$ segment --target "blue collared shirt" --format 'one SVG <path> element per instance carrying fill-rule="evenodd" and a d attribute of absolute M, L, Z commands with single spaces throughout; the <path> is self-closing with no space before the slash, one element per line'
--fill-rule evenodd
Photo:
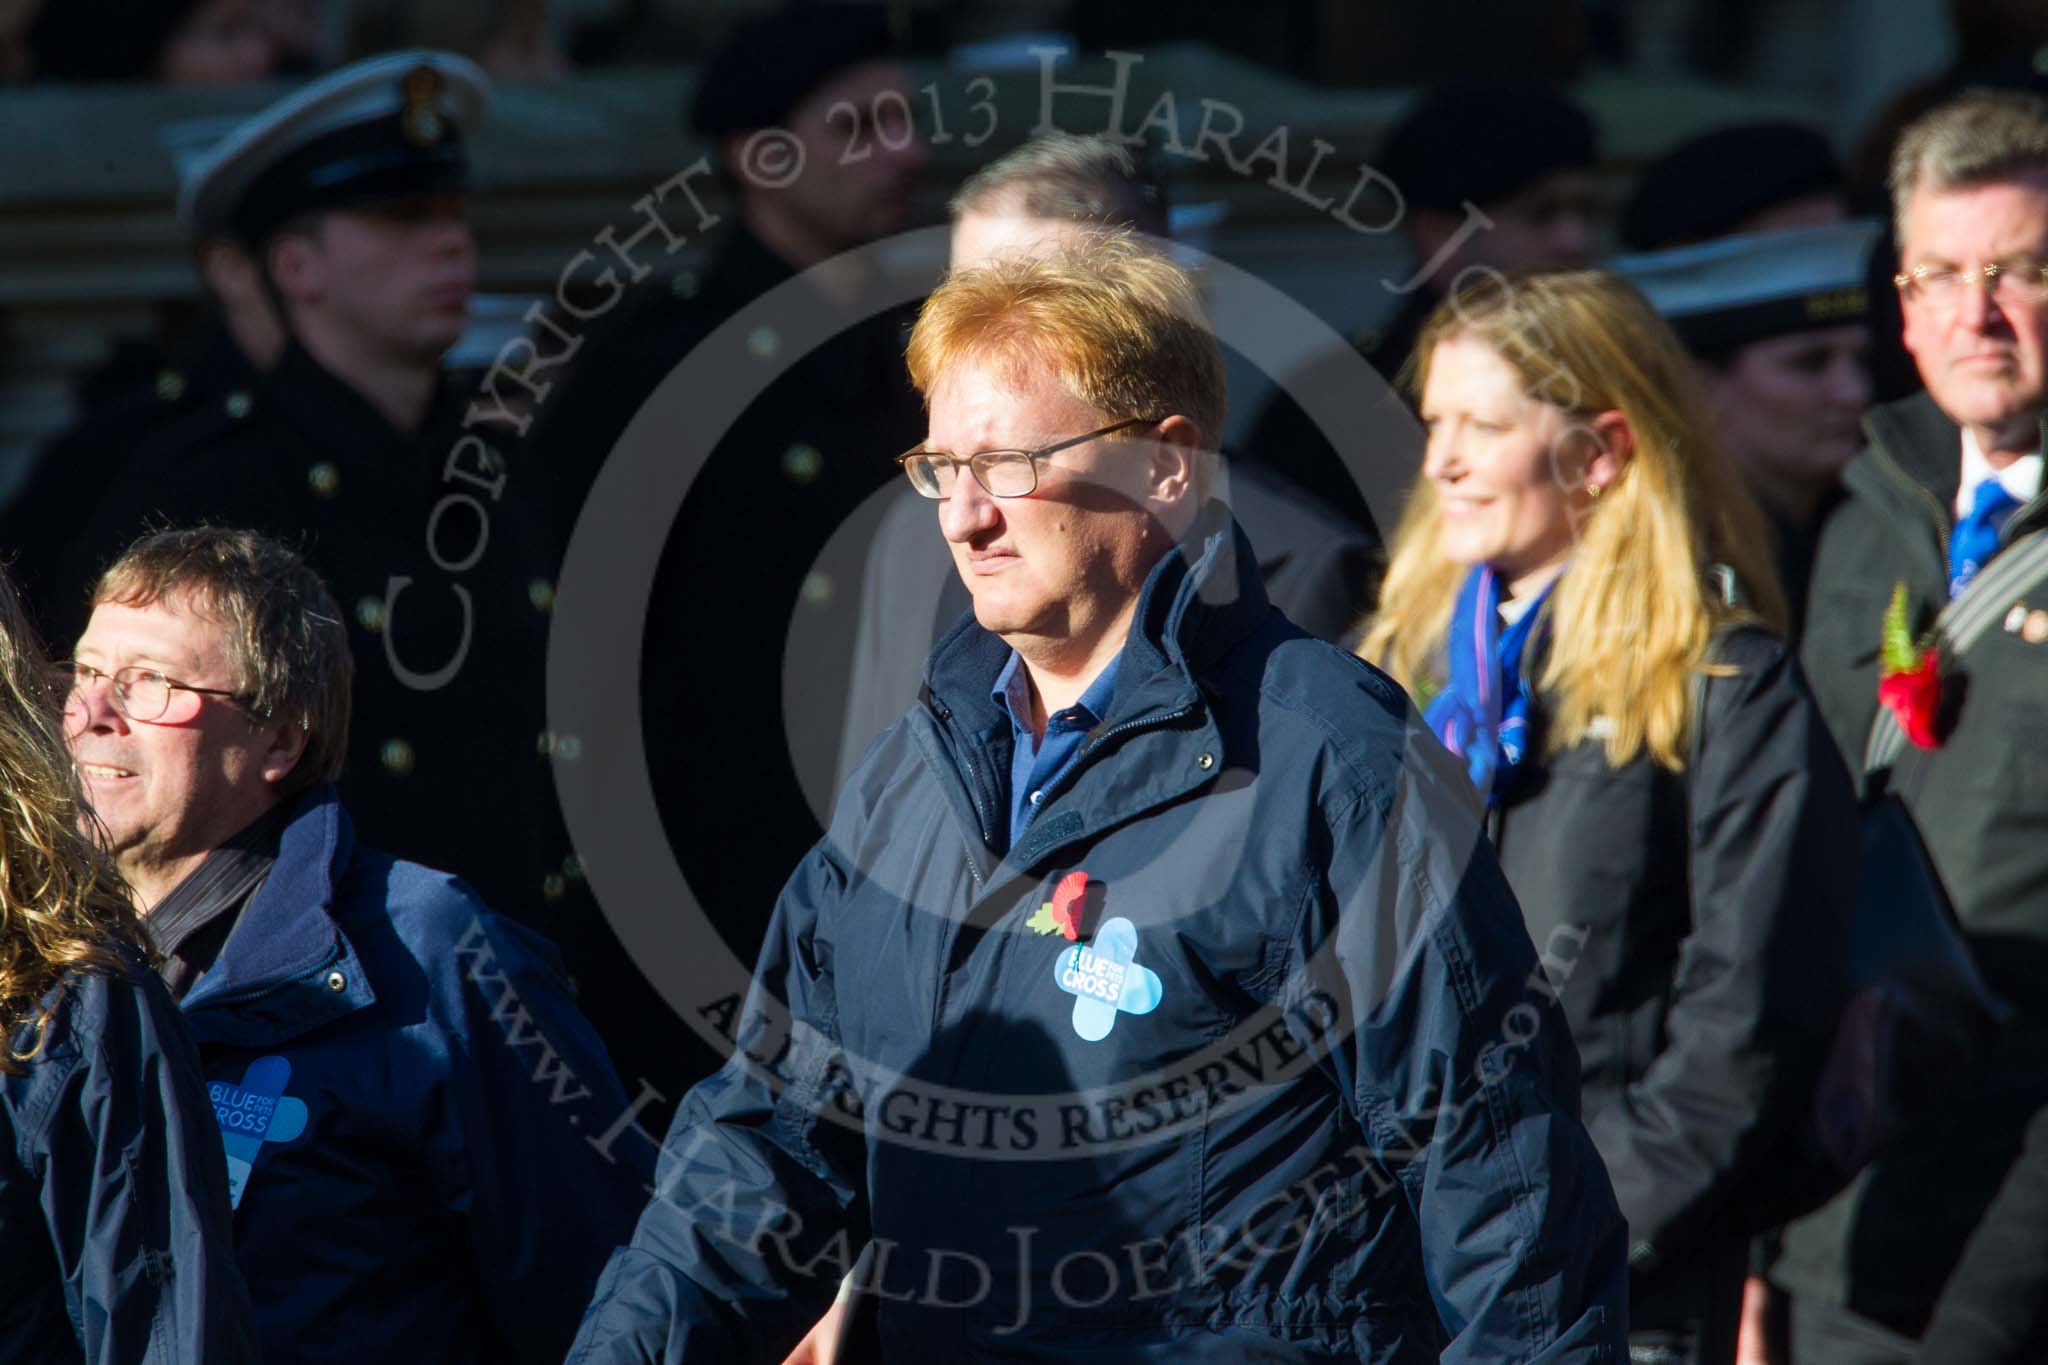
<path fill-rule="evenodd" d="M 1100 723 L 1110 704 L 1121 654 L 1120 650 L 1089 684 L 1074 705 L 1049 716 L 1043 741 L 1035 741 L 1032 727 L 1030 682 L 1019 656 L 1014 650 L 991 691 L 991 698 L 1006 710 L 1013 727 L 1013 757 L 1011 766 L 1009 839 L 1013 846 L 1038 809 L 1044 792 L 1075 761 L 1088 732 Z"/>

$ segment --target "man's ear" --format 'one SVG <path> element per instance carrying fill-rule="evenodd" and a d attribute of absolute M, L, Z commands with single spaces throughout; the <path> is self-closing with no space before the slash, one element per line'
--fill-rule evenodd
<path fill-rule="evenodd" d="M 269 727 L 269 740 L 261 759 L 261 772 L 265 781 L 274 786 L 282 784 L 292 773 L 303 756 L 309 737 L 309 732 L 299 725 L 289 722 L 280 722 Z"/>
<path fill-rule="evenodd" d="M 226 238 L 212 237 L 202 241 L 197 250 L 198 269 L 206 288 L 213 294 L 229 299 L 239 298 L 252 288 L 258 286 L 256 263 L 249 253 Z"/>
<path fill-rule="evenodd" d="M 1203 434 L 1197 425 L 1184 416 L 1174 415 L 1160 423 L 1151 439 L 1147 473 L 1147 493 L 1155 500 L 1169 506 L 1192 502 L 1197 495 L 1199 462 L 1203 451 Z"/>
<path fill-rule="evenodd" d="M 1594 415 L 1584 426 L 1593 439 L 1583 482 L 1604 489 L 1620 477 L 1635 453 L 1635 434 L 1626 416 L 1620 410 L 1607 410 Z"/>
<path fill-rule="evenodd" d="M 269 276 L 284 298 L 300 301 L 316 297 L 322 289 L 319 273 L 319 253 L 317 245 L 309 235 L 299 232 L 283 232 L 274 237 L 264 249 Z"/>

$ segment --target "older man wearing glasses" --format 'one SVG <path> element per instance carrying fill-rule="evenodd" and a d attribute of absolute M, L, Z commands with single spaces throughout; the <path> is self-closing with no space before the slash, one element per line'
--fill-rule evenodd
<path fill-rule="evenodd" d="M 656 1198 L 606 1272 L 572 1362 L 778 1361 L 849 1279 L 846 1338 L 861 1359 L 1612 1361 L 1625 1354 L 1625 1233 L 1603 1168 L 1576 1116 L 1578 1062 L 1549 985 L 1453 769 L 1388 680 L 1269 608 L 1249 544 L 1203 491 L 1224 398 L 1222 361 L 1187 278 L 1157 254 L 1112 239 L 1082 251 L 953 272 L 926 303 L 909 344 L 910 374 L 929 404 L 928 440 L 900 461 L 934 510 L 974 609 L 930 654 L 923 697 L 845 784 L 829 833 L 796 870 L 775 910 L 748 1013 L 750 1046 L 686 1098 L 661 1153 Z"/>
<path fill-rule="evenodd" d="M 2017 1152 L 2028 1116 L 2048 1103 L 2048 556 L 2048 499 L 2042 498 L 2044 413 L 2048 413 L 2048 103 L 2025 95 L 1977 93 L 1930 112 L 1902 134 L 1891 167 L 1905 341 L 1926 391 L 1868 414 L 1869 447 L 1844 470 L 1845 498 L 1821 532 L 1801 657 L 1842 754 L 1871 788 L 1889 787 L 1910 811 L 1987 977 L 2015 1008 L 2014 1024 L 1961 1096 L 1906 1135 L 1840 1198 L 1789 1230 L 1773 1278 L 1794 1294 L 1794 1352 L 1801 1362 L 1905 1362 L 1919 1357 L 1916 1339 Z M 1917 660 L 1884 647 L 1888 609 L 1897 599 Z M 2037 1292 L 1986 1295 L 2032 1313 L 2041 1299 Z"/>
<path fill-rule="evenodd" d="M 545 941 L 492 913 L 458 879 L 360 847 L 332 786 L 346 752 L 352 671 L 343 618 L 320 578 L 293 552 L 252 532 L 203 529 L 148 535 L 126 551 L 98 582 L 89 623 L 57 680 L 68 740 L 104 835 L 164 958 L 163 974 L 199 1047 L 226 1155 L 238 1263 L 250 1290 L 262 1353 L 271 1362 L 390 1357 L 422 1362 L 559 1361 L 606 1255 L 631 1226 L 647 1172 L 632 1151 L 598 1152 L 584 1140 L 628 1111 L 622 1090 Z"/>

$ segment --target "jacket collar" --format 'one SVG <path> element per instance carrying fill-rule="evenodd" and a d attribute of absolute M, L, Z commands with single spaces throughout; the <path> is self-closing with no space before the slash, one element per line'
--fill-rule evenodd
<path fill-rule="evenodd" d="M 376 997 L 354 948 L 335 916 L 336 891 L 355 849 L 352 825 L 332 785 L 323 785 L 300 796 L 280 838 L 277 861 L 266 881 L 246 906 L 214 964 L 182 1004 L 198 1040 L 260 1047 L 283 1041 L 374 1002 Z"/>
<path fill-rule="evenodd" d="M 1114 727 L 1157 711 L 1178 709 L 1201 697 L 1195 678 L 1250 632 L 1266 614 L 1268 604 L 1253 550 L 1223 504 L 1211 500 L 1187 535 L 1155 565 L 1145 582 L 1122 653 L 1115 690 L 1103 726 Z M 988 693 L 1009 658 L 1010 646 L 977 623 L 971 610 L 938 642 L 927 661 L 924 689 L 976 733 L 1002 723 L 1005 718 Z"/>
<path fill-rule="evenodd" d="M 1955 523 L 1953 509 L 1961 478 L 1961 429 L 1924 391 L 1871 410 L 1864 420 L 1872 450 L 1851 463 L 1844 475 L 1844 483 L 1853 490 L 1875 496 L 1931 524 L 1938 536 L 1945 536 Z M 2002 543 L 2048 522 L 2048 491 L 2044 491 L 2010 520 L 2001 534 Z M 2042 419 L 2043 444 L 2048 444 L 2048 413 Z"/>
<path fill-rule="evenodd" d="M 1960 483 L 1962 456 L 1962 431 L 1925 391 L 1874 408 L 1865 416 L 1865 430 L 1873 445 L 1883 448 L 1903 473 L 1936 497 L 1943 506 L 1953 507 Z M 2043 445 L 2048 448 L 2048 411 L 2039 420 Z"/>
<path fill-rule="evenodd" d="M 1073 842 L 1183 796 L 1224 771 L 1222 734 L 1198 680 L 1268 617 L 1269 609 L 1251 545 L 1220 503 L 1210 502 L 1189 534 L 1153 568 L 1141 592 L 1106 716 L 1091 735 L 1053 808 L 1034 821 L 1004 861 L 1024 874 Z M 925 698 L 953 728 L 954 738 L 990 757 L 989 767 L 1002 771 L 1009 722 L 988 691 L 1009 656 L 1009 645 L 979 626 L 970 613 L 941 640 L 927 662 Z M 1099 764 L 1111 740 L 1148 743 L 1145 761 Z"/>
<path fill-rule="evenodd" d="M 181 366 L 188 375 L 201 376 L 222 390 L 257 387 L 264 377 L 241 348 L 221 315 L 214 313 L 208 316 L 181 354 Z"/>
<path fill-rule="evenodd" d="M 1941 410 L 1929 394 L 1923 391 L 1870 410 L 1864 421 L 1872 446 L 1883 453 L 1911 482 L 1928 492 L 1942 508 L 1952 507 L 1960 482 L 1961 436 L 1960 427 Z"/>
<path fill-rule="evenodd" d="M 263 382 L 262 398 L 267 409 L 294 428 L 321 457 L 340 468 L 346 488 L 353 490 L 358 479 L 367 490 L 391 487 L 407 498 L 432 487 L 440 466 L 419 456 L 422 450 L 445 449 L 460 421 L 460 403 L 443 374 L 418 434 L 399 431 L 358 389 L 327 369 L 294 338 Z"/>

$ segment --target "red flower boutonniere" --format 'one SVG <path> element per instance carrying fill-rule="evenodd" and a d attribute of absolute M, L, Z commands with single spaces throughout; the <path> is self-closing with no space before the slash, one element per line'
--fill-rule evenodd
<path fill-rule="evenodd" d="M 1062 877 L 1055 887 L 1052 901 L 1042 905 L 1027 921 L 1027 926 L 1042 935 L 1059 932 L 1070 942 L 1078 941 L 1081 929 L 1081 919 L 1088 881 L 1086 872 L 1078 869 Z"/>
<path fill-rule="evenodd" d="M 1921 749 L 1935 749 L 1939 743 L 1936 726 L 1941 700 L 1940 651 L 1931 639 L 1914 640 L 1909 625 L 1906 587 L 1902 581 L 1896 585 L 1884 619 L 1880 658 L 1879 701 L 1892 711 L 1907 738 Z"/>

